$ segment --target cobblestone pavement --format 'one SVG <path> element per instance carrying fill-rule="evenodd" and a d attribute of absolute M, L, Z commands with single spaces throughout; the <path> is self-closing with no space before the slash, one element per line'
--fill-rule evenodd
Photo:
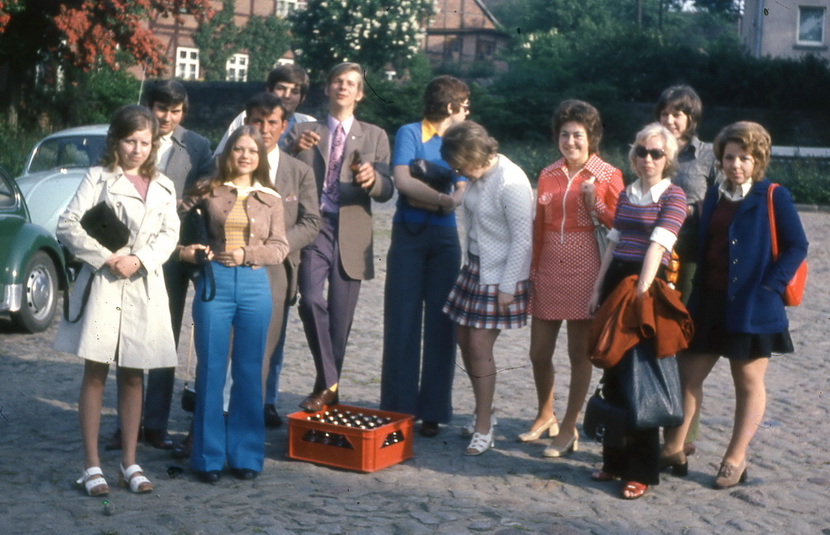
<path fill-rule="evenodd" d="M 18 333 L 5 318 L 0 323 L 0 534 L 161 534 L 290 533 L 399 534 L 444 533 L 720 533 L 830 533 L 830 475 L 828 406 L 830 290 L 830 265 L 826 237 L 830 232 L 830 213 L 802 212 L 811 244 L 808 292 L 801 307 L 790 309 L 791 330 L 797 349 L 794 355 L 773 359 L 768 370 L 768 410 L 751 446 L 748 483 L 728 491 L 716 491 L 709 488 L 732 429 L 733 390 L 726 362 L 719 362 L 706 385 L 701 438 L 687 478 L 666 477 L 642 499 L 630 503 L 617 498 L 618 484 L 593 483 L 588 475 L 600 462 L 600 447 L 583 437 L 575 454 L 556 461 L 540 457 L 546 441 L 519 445 L 514 437 L 526 429 L 535 413 L 535 395 L 527 356 L 529 329 L 504 332 L 495 346 L 498 370 L 496 448 L 477 458 L 461 455 L 467 441 L 459 437 L 457 427 L 467 422 L 474 404 L 468 380 L 459 365 L 454 384 L 455 420 L 434 439 L 413 436 L 414 458 L 368 475 L 286 459 L 287 429 L 268 430 L 264 473 L 251 483 L 225 477 L 216 485 L 201 484 L 186 470 L 179 478 L 168 477 L 168 466 L 186 464 L 173 461 L 167 453 L 140 445 L 137 457 L 157 489 L 151 495 L 134 495 L 115 486 L 119 456 L 102 450 L 102 465 L 111 485 L 112 516 L 104 515 L 103 500 L 87 497 L 72 484 L 82 470 L 82 449 L 77 419 L 77 396 L 83 369 L 80 358 L 50 350 L 57 323 L 43 335 Z M 382 299 L 392 208 L 389 202 L 376 210 L 377 279 L 364 283 L 342 379 L 342 402 L 376 409 L 378 405 L 382 340 Z M 291 312 L 279 412 L 292 413 L 312 385 L 313 366 L 296 312 Z M 554 361 L 562 374 L 555 397 L 560 412 L 567 397 L 568 364 L 562 339 Z M 102 423 L 102 437 L 108 437 L 115 425 L 114 374 L 111 370 Z M 182 437 L 191 417 L 175 405 L 170 431 Z M 187 342 L 181 345 L 176 400 L 186 373 Z"/>

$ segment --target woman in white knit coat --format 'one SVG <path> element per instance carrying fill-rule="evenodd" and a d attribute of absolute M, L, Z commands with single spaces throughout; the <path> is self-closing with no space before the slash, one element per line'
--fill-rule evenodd
<path fill-rule="evenodd" d="M 511 161 L 497 152 L 498 144 L 483 127 L 472 121 L 464 121 L 448 129 L 444 136 L 441 151 L 442 158 L 459 174 L 469 180 L 463 199 L 466 239 L 465 243 L 466 261 L 443 309 L 457 323 L 457 338 L 466 370 L 473 386 L 476 408 L 471 424 L 461 432 L 473 435 L 465 455 L 479 455 L 494 445 L 493 426 L 496 422 L 493 407 L 496 371 L 492 349 L 501 330 L 521 327 L 527 324 L 528 280 L 531 260 L 533 195 L 532 188 L 525 173 Z"/>

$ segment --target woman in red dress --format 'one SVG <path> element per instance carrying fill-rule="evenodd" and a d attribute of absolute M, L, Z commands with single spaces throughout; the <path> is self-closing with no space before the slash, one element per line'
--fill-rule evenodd
<path fill-rule="evenodd" d="M 602 134 L 602 124 L 599 112 L 588 103 L 577 100 L 566 100 L 559 105 L 552 118 L 553 133 L 563 157 L 541 171 L 538 181 L 536 214 L 534 222 L 530 306 L 532 318 L 530 355 L 538 400 L 538 413 L 529 430 L 518 437 L 521 442 L 534 441 L 546 432 L 554 438 L 542 454 L 548 457 L 558 457 L 578 448 L 577 419 L 589 387 L 592 366 L 587 357 L 587 336 L 590 323 L 589 302 L 600 264 L 600 253 L 594 231 L 594 220 L 609 228 L 612 223 L 618 194 L 623 189 L 622 172 L 597 157 L 598 147 Z M 553 409 L 555 371 L 552 359 L 558 334 L 563 321 L 567 321 L 568 351 L 571 367 L 571 381 L 566 412 L 560 426 Z"/>

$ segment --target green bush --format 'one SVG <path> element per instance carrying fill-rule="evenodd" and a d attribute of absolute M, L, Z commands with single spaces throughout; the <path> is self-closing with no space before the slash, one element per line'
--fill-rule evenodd
<path fill-rule="evenodd" d="M 830 173 L 830 161 L 807 158 L 789 159 L 775 160 L 771 162 L 767 170 L 767 176 L 770 180 L 780 183 L 788 189 L 796 203 L 815 205 L 830 205 L 830 181 L 828 177 Z"/>
<path fill-rule="evenodd" d="M 47 133 L 40 129 L 33 130 L 8 127 L 6 117 L 0 117 L 0 145 L 3 149 L 0 153 L 0 164 L 13 178 L 21 174 L 25 165 L 26 159 L 34 145 Z"/>

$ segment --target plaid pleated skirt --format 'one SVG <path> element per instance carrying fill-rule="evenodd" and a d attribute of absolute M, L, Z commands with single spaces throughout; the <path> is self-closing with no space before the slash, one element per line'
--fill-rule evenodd
<path fill-rule="evenodd" d="M 513 302 L 508 308 L 507 313 L 501 314 L 498 308 L 498 284 L 480 284 L 480 262 L 477 256 L 468 253 L 468 261 L 463 267 L 442 309 L 455 323 L 465 326 L 483 329 L 509 329 L 522 327 L 527 324 L 528 292 L 528 280 L 520 281 Z"/>

